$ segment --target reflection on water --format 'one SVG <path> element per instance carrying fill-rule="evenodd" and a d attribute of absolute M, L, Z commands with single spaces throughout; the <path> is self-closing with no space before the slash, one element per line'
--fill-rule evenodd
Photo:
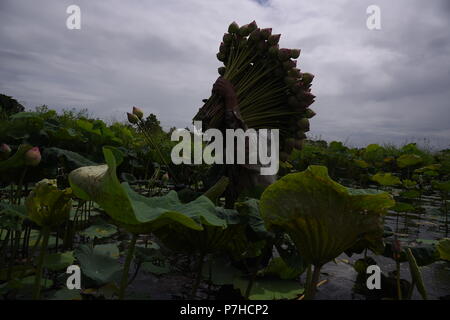
<path fill-rule="evenodd" d="M 407 199 L 396 196 L 396 200 L 412 204 L 417 209 L 412 212 L 406 212 L 398 213 L 391 210 L 385 218 L 385 225 L 390 227 L 396 236 L 405 244 L 429 243 L 429 240 L 438 240 L 449 236 L 449 213 L 446 214 L 443 201 L 437 192 L 431 194 L 423 195 L 418 199 Z M 347 255 L 343 254 L 336 259 L 336 263 L 330 262 L 323 267 L 321 278 L 330 280 L 318 290 L 316 299 L 364 299 L 364 297 L 353 292 L 353 287 L 357 274 L 351 265 L 355 261 L 363 257 L 363 255 L 353 255 L 350 259 Z M 450 295 L 450 262 L 440 261 L 421 268 L 429 299 L 436 299 Z M 371 256 L 376 260 L 382 271 L 386 275 L 395 269 L 395 261 L 381 256 Z M 409 268 L 407 263 L 401 263 L 401 278 L 411 281 Z M 421 299 L 416 289 L 412 299 Z M 401 190 L 392 190 L 392 194 L 398 195 Z M 447 201 L 447 211 L 450 205 Z"/>

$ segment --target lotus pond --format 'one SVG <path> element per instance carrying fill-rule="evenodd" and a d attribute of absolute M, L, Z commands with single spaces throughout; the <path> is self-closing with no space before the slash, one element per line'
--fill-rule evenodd
<path fill-rule="evenodd" d="M 204 188 L 208 166 L 170 165 L 171 135 L 161 129 L 155 115 L 141 118 L 140 127 L 125 123 L 107 124 L 85 112 L 66 111 L 58 113 L 44 106 L 25 113 L 14 99 L 7 100 L 10 112 L 0 118 L 0 296 L 5 299 L 294 299 L 449 299 L 450 289 L 449 191 L 450 151 L 429 152 L 412 143 L 401 147 L 370 145 L 364 148 L 349 148 L 340 142 L 306 141 L 301 150 L 294 148 L 287 159 L 281 163 L 278 180 L 262 192 L 255 191 L 240 199 L 233 209 L 225 209 L 221 194 L 229 181 L 224 178 L 211 188 Z M 381 268 L 381 290 L 367 290 L 367 267 L 375 264 Z M 71 266 L 79 266 L 80 282 L 70 276 L 77 274 Z"/>

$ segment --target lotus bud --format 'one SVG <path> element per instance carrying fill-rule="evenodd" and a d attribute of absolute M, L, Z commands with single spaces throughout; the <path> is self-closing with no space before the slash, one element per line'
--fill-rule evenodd
<path fill-rule="evenodd" d="M 281 34 L 274 34 L 276 35 L 271 35 L 269 36 L 268 41 L 269 45 L 273 46 L 274 45 L 278 44 L 281 36 Z"/>
<path fill-rule="evenodd" d="M 33 147 L 24 154 L 25 160 L 25 164 L 28 166 L 38 166 L 41 161 L 41 155 L 40 151 L 38 147 Z"/>
<path fill-rule="evenodd" d="M 130 113 L 127 113 L 128 121 L 132 124 L 137 124 L 139 122 L 139 118 L 134 114 Z"/>
<path fill-rule="evenodd" d="M 297 64 L 295 60 L 288 60 L 284 62 L 283 61 L 283 65 L 284 69 L 288 71 L 289 70 L 293 68 L 296 68 Z"/>
<path fill-rule="evenodd" d="M 229 26 L 228 31 L 231 34 L 237 34 L 239 31 L 239 26 L 236 22 L 232 22 Z"/>
<path fill-rule="evenodd" d="M 293 59 L 297 59 L 299 57 L 301 50 L 299 49 L 291 49 L 291 58 Z"/>
<path fill-rule="evenodd" d="M 249 37 L 249 41 L 257 42 L 258 41 L 261 39 L 261 34 L 260 29 L 256 28 L 258 29 L 253 30 L 250 34 Z"/>
<path fill-rule="evenodd" d="M 307 86 L 311 84 L 314 78 L 314 75 L 310 73 L 303 73 L 302 76 L 302 82 Z"/>
<path fill-rule="evenodd" d="M 278 57 L 280 61 L 287 61 L 290 57 L 290 49 L 289 49 L 284 48 L 280 49 L 278 53 Z"/>
<path fill-rule="evenodd" d="M 308 119 L 307 118 L 303 118 L 299 120 L 298 119 L 297 125 L 299 128 L 303 130 L 303 132 L 308 132 L 310 129 L 310 124 Z"/>
<path fill-rule="evenodd" d="M 217 59 L 222 62 L 225 62 L 226 58 L 226 56 L 223 52 L 219 52 L 218 54 L 217 52 Z"/>
<path fill-rule="evenodd" d="M 268 53 L 270 57 L 274 58 L 278 57 L 278 53 L 279 49 L 278 45 L 274 45 L 269 48 Z"/>
<path fill-rule="evenodd" d="M 164 182 L 167 182 L 169 179 L 169 175 L 170 174 L 166 173 L 162 176 L 161 180 Z"/>
<path fill-rule="evenodd" d="M 259 51 L 264 52 L 268 50 L 268 45 L 266 41 L 262 40 L 258 42 L 257 46 L 258 50 L 261 50 Z"/>
<path fill-rule="evenodd" d="M 224 43 L 226 44 L 230 44 L 232 41 L 233 37 L 232 35 L 228 33 L 224 33 L 223 40 Z"/>
<path fill-rule="evenodd" d="M 264 40 L 268 40 L 271 35 L 272 31 L 272 28 L 264 28 L 266 29 L 261 29 L 261 35 Z"/>
<path fill-rule="evenodd" d="M 257 29 L 258 27 L 256 22 L 255 20 L 253 21 L 249 24 L 248 23 L 248 28 L 250 33 Z"/>
<path fill-rule="evenodd" d="M 11 149 L 8 145 L 4 143 L 3 142 L 0 146 L 0 160 L 4 160 L 8 158 L 11 152 Z"/>
<path fill-rule="evenodd" d="M 303 86 L 301 82 L 299 81 L 297 81 L 291 88 L 291 90 L 293 93 L 298 94 L 299 92 L 303 91 Z"/>
<path fill-rule="evenodd" d="M 292 77 L 285 77 L 284 80 L 285 84 L 290 87 L 291 87 L 296 84 L 296 79 Z"/>
<path fill-rule="evenodd" d="M 295 68 L 288 70 L 288 76 L 289 76 L 293 78 L 299 78 L 301 75 L 300 70 L 296 68 Z"/>
<path fill-rule="evenodd" d="M 315 116 L 317 114 L 311 109 L 307 109 L 305 115 L 305 117 L 309 119 Z"/>
<path fill-rule="evenodd" d="M 219 67 L 218 70 L 219 75 L 224 76 L 225 72 L 226 72 L 226 68 L 224 67 Z"/>
<path fill-rule="evenodd" d="M 144 114 L 143 113 L 142 109 L 135 107 L 133 107 L 133 109 L 132 113 L 137 117 L 139 118 L 137 119 L 142 119 Z"/>
<path fill-rule="evenodd" d="M 401 255 L 402 249 L 401 243 L 398 239 L 394 239 L 392 245 L 393 256 L 395 260 L 399 260 Z"/>
<path fill-rule="evenodd" d="M 250 29 L 248 24 L 241 26 L 239 30 L 239 35 L 243 37 L 247 37 L 250 33 Z"/>

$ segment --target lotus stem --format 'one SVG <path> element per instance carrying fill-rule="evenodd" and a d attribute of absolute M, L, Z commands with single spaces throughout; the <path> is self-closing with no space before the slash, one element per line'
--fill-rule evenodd
<path fill-rule="evenodd" d="M 132 236 L 128 249 L 128 250 L 125 262 L 119 290 L 119 300 L 123 300 L 125 295 L 126 288 L 128 284 L 128 278 L 130 266 L 133 259 L 135 249 L 135 245 L 137 240 L 138 235 L 134 233 L 133 232 Z"/>
<path fill-rule="evenodd" d="M 41 289 L 41 282 L 43 270 L 43 266 L 46 253 L 50 234 L 50 228 L 46 227 L 43 227 L 41 231 L 42 237 L 42 243 L 39 257 L 38 258 L 37 269 L 35 277 L 34 289 L 33 294 L 33 298 L 34 300 L 38 300 L 40 299 Z"/>
<path fill-rule="evenodd" d="M 202 270 L 204 262 L 204 259 L 206 255 L 206 253 L 202 252 L 199 257 L 197 271 L 197 273 L 194 285 L 193 285 L 191 293 L 191 298 L 193 299 L 196 295 L 201 279 L 202 274 Z"/>
<path fill-rule="evenodd" d="M 397 258 L 396 263 L 396 276 L 397 290 L 398 300 L 402 300 L 402 293 L 400 279 L 400 263 Z"/>
<path fill-rule="evenodd" d="M 315 296 L 320 275 L 320 271 L 322 266 L 316 265 L 315 264 L 313 272 L 311 264 L 308 268 L 307 275 L 307 282 L 305 296 L 305 300 L 313 300 Z"/>

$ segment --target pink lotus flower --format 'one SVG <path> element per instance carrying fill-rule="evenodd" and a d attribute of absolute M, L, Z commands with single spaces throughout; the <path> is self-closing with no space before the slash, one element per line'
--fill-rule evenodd
<path fill-rule="evenodd" d="M 128 121 L 133 124 L 137 124 L 139 122 L 139 118 L 134 114 L 130 113 L 127 113 Z"/>
<path fill-rule="evenodd" d="M 137 116 L 138 119 L 142 119 L 143 117 L 143 113 L 142 109 L 135 107 L 133 107 L 133 109 L 132 113 L 136 116 Z"/>
<path fill-rule="evenodd" d="M 0 146 L 0 160 L 3 160 L 8 158 L 11 152 L 11 149 L 8 145 L 4 143 L 3 142 Z"/>
<path fill-rule="evenodd" d="M 33 147 L 25 153 L 25 164 L 29 166 L 38 166 L 41 161 L 41 155 L 40 151 L 38 147 Z"/>

